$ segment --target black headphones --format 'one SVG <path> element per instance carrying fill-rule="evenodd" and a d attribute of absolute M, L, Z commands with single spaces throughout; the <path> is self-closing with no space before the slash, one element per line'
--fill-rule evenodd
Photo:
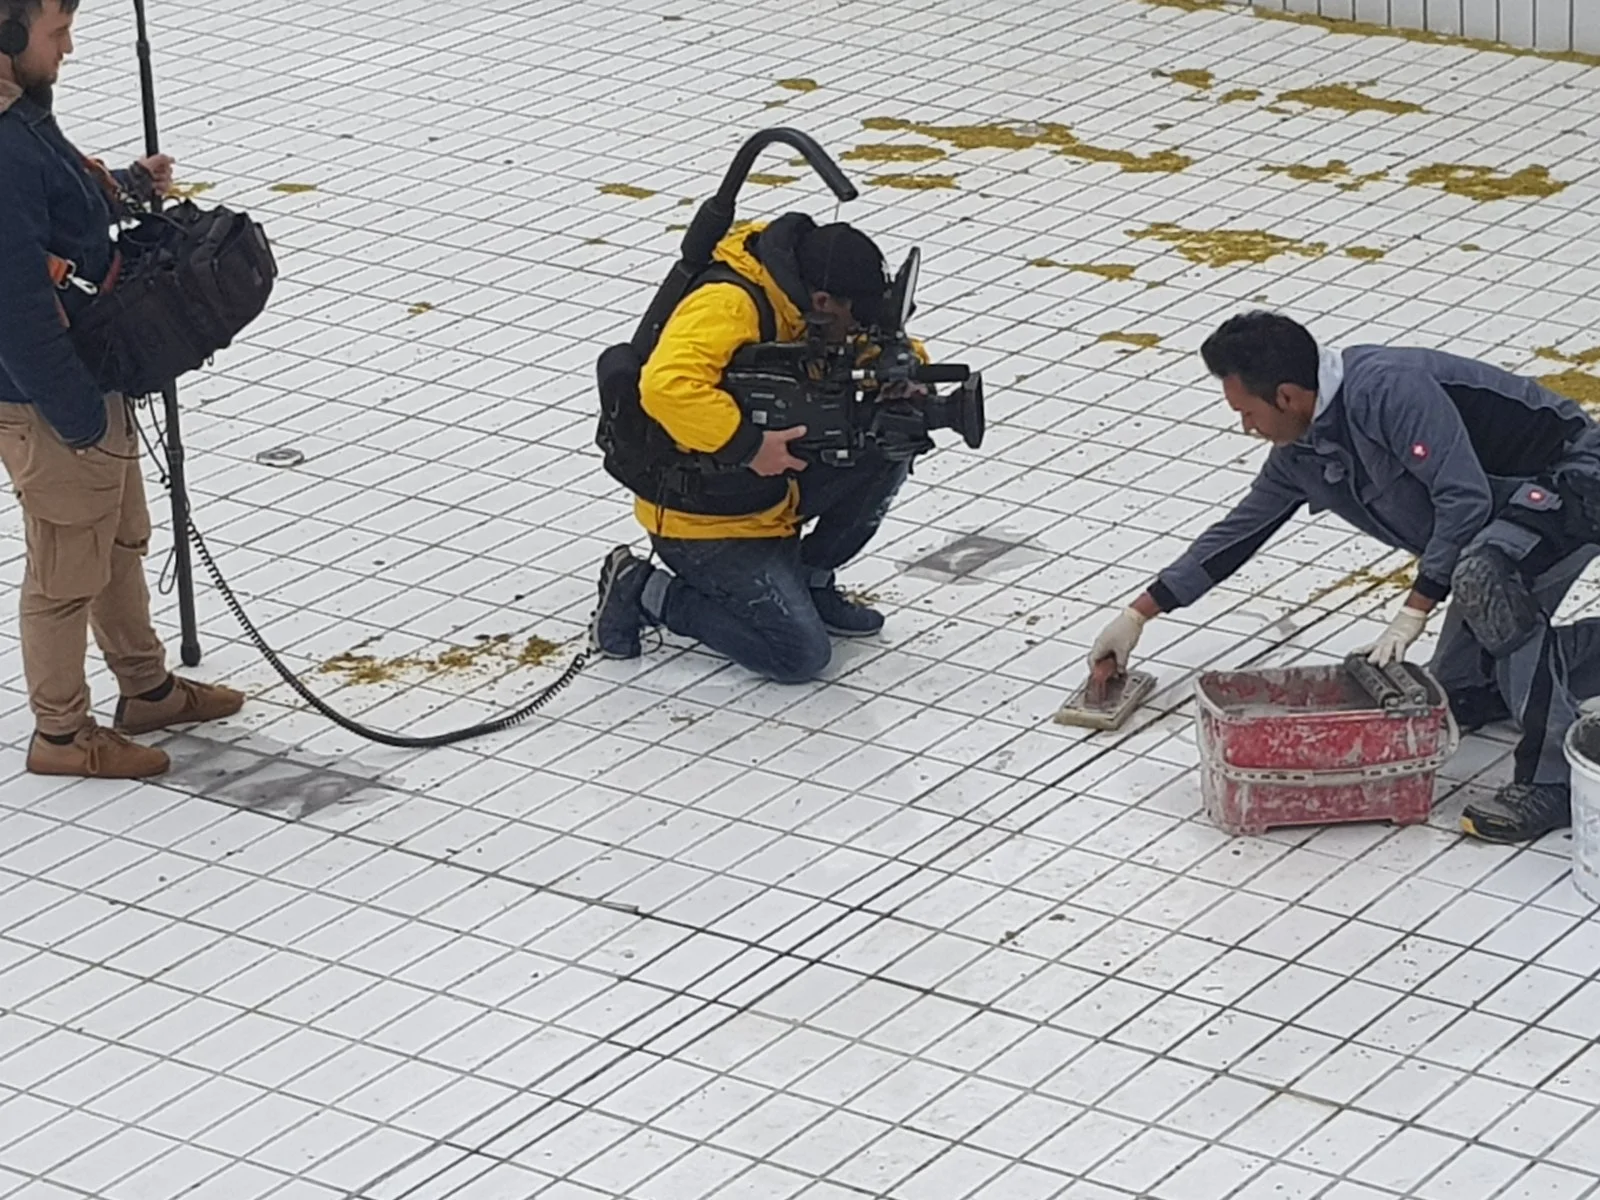
<path fill-rule="evenodd" d="M 6 15 L 0 22 L 0 55 L 12 58 L 18 57 L 27 50 L 30 40 L 29 27 L 20 18 L 19 10 L 8 3 L 4 8 Z"/>

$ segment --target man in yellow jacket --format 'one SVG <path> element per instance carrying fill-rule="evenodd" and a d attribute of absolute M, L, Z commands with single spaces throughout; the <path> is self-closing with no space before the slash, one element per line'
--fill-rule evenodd
<path fill-rule="evenodd" d="M 664 429 L 678 451 L 709 455 L 726 469 L 705 476 L 694 498 L 636 495 L 635 510 L 666 570 L 657 568 L 620 546 L 606 559 L 592 633 L 602 654 L 616 659 L 639 656 L 641 628 L 658 625 L 699 641 L 768 679 L 795 684 L 815 678 L 831 659 L 830 635 L 860 637 L 878 633 L 883 615 L 848 598 L 836 584 L 835 571 L 862 550 L 880 526 L 909 468 L 869 450 L 851 467 L 801 461 L 789 449 L 804 427 L 764 432 L 753 425 L 721 383 L 724 371 L 739 347 L 762 340 L 762 311 L 747 284 L 759 286 L 778 342 L 805 340 L 808 314 L 835 343 L 876 320 L 890 287 L 881 251 L 866 235 L 843 223 L 817 226 L 804 214 L 789 214 L 763 226 L 744 226 L 721 240 L 714 260 L 744 280 L 703 282 L 676 307 L 640 376 L 640 399 L 645 414 Z M 800 528 L 814 518 L 817 524 L 803 539 Z"/>

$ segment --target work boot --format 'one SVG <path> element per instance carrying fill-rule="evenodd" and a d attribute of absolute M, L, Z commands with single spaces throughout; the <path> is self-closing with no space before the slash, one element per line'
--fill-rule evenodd
<path fill-rule="evenodd" d="M 170 675 L 166 683 L 142 696 L 124 697 L 119 701 L 114 718 L 114 730 L 123 735 L 140 735 L 176 726 L 212 721 L 239 713 L 246 699 L 243 694 L 230 688 L 197 682 Z"/>
<path fill-rule="evenodd" d="M 603 565 L 598 584 L 598 603 L 591 622 L 590 640 L 603 657 L 614 659 L 634 659 L 642 654 L 640 632 L 647 619 L 641 603 L 645 587 L 654 570 L 647 562 L 634 556 L 626 546 L 618 546 L 609 554 Z"/>
<path fill-rule="evenodd" d="M 1448 705 L 1462 733 L 1473 733 L 1491 724 L 1511 720 L 1513 714 L 1494 685 L 1476 686 L 1447 691 Z"/>
<path fill-rule="evenodd" d="M 810 593 L 818 614 L 827 630 L 834 635 L 844 637 L 865 637 L 880 633 L 885 623 L 884 615 L 876 610 L 847 596 L 834 582 L 830 581 L 826 586 L 810 588 Z"/>
<path fill-rule="evenodd" d="M 91 723 L 80 729 L 70 742 L 60 746 L 37 732 L 32 740 L 26 762 L 26 770 L 34 775 L 79 777 L 105 779 L 142 779 L 161 775 L 169 769 L 170 759 L 164 751 L 135 743 L 117 733 Z"/>
<path fill-rule="evenodd" d="M 1572 819 L 1570 786 L 1561 784 L 1510 783 L 1502 787 L 1493 798 L 1468 804 L 1461 818 L 1461 828 L 1469 835 L 1492 843 L 1512 843 L 1535 840 L 1551 832 L 1569 827 Z"/>

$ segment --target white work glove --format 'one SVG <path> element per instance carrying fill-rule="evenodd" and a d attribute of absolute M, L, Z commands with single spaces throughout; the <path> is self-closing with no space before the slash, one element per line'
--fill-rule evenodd
<path fill-rule="evenodd" d="M 1089 663 L 1091 670 L 1104 658 L 1114 656 L 1118 672 L 1126 670 L 1132 653 L 1140 638 L 1147 619 L 1133 607 L 1129 606 L 1102 630 L 1096 639 L 1090 652 Z"/>
<path fill-rule="evenodd" d="M 1423 633 L 1429 614 L 1403 604 L 1385 632 L 1376 643 L 1364 651 L 1371 663 L 1380 667 L 1403 661 L 1407 650 Z"/>

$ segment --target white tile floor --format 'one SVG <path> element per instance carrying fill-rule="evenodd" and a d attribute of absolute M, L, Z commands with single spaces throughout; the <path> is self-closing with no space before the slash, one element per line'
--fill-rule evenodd
<path fill-rule="evenodd" d="M 366 746 L 293 703 L 203 586 L 204 674 L 250 688 L 248 711 L 215 735 L 348 757 L 397 791 L 290 821 L 162 787 L 42 782 L 19 773 L 29 723 L 13 627 L 0 631 L 0 1195 L 24 1198 L 719 1200 L 1572 1199 L 1600 1196 L 1600 922 L 1569 882 L 1564 837 L 1521 850 L 1464 843 L 1452 826 L 1470 791 L 1504 779 L 1507 736 L 1469 739 L 1446 773 L 1432 827 L 1339 827 L 1230 840 L 1200 815 L 1188 682 L 1197 666 L 1330 660 L 1375 633 L 1400 592 L 1364 582 L 1405 562 L 1329 521 L 1302 522 L 1206 602 L 1151 627 L 1144 648 L 1164 690 L 1125 732 L 1093 736 L 1049 722 L 1106 616 L 1242 490 L 1261 452 L 1235 433 L 1194 351 L 1219 318 L 1261 297 L 1304 318 L 1322 338 L 1440 345 L 1534 371 L 1536 347 L 1589 348 L 1600 313 L 1600 71 L 1128 0 L 798 0 L 778 7 L 692 1 L 150 2 L 164 131 L 183 178 L 265 220 L 284 270 L 271 310 L 182 395 L 198 519 L 265 632 L 303 670 L 342 652 L 431 655 L 483 635 L 576 639 L 604 551 L 639 534 L 591 448 L 593 357 L 632 326 L 689 216 L 748 132 L 781 120 L 843 152 L 862 142 L 944 145 L 944 161 L 849 169 L 955 175 L 955 191 L 866 186 L 845 212 L 900 257 L 914 241 L 926 252 L 921 330 L 943 357 L 980 364 L 992 385 L 989 441 L 929 458 L 849 584 L 879 593 L 892 618 L 883 643 L 843 645 L 823 685 L 779 689 L 671 640 L 636 664 L 599 664 L 523 730 L 429 754 Z M 404 672 L 378 685 L 310 675 L 341 709 L 387 727 L 446 728 L 515 704 L 558 672 L 490 656 L 474 672 Z M 62 118 L 80 143 L 127 158 L 139 143 L 130 19 L 119 2 L 86 0 Z M 1037 148 L 963 150 L 919 133 L 864 131 L 872 116 L 943 125 L 1058 121 L 1094 147 L 1192 157 L 1184 174 L 1138 173 Z M 1135 233 L 1161 222 L 1325 242 L 1328 254 L 1212 268 Z M 1433 162 L 1545 168 L 1570 187 L 1548 198 L 1478 202 L 1404 180 Z M 974 530 L 1023 545 L 959 584 L 905 574 L 906 564 Z M 1282 90 L 1349 82 L 1425 109 L 1405 116 L 1272 104 Z M 1352 192 L 1259 169 L 1334 159 L 1389 177 Z M 748 215 L 833 207 L 808 179 L 745 193 Z M 2 510 L 0 574 L 11 589 L 22 572 L 19 520 Z M 1037 259 L 1137 266 L 1132 282 L 1028 265 Z M 257 452 L 290 444 L 308 459 L 288 472 L 255 464 Z M 1154 349 L 1096 342 L 1105 331 L 1161 334 Z M 1153 73 L 1209 69 L 1209 92 Z M 601 192 L 613 182 L 655 190 L 643 200 Z"/>

